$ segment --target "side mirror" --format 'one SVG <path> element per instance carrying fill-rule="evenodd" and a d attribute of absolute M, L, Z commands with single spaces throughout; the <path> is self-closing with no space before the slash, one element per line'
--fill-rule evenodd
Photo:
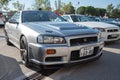
<path fill-rule="evenodd" d="M 9 23 L 18 24 L 20 23 L 15 20 L 16 19 L 11 19 L 10 18 Z"/>

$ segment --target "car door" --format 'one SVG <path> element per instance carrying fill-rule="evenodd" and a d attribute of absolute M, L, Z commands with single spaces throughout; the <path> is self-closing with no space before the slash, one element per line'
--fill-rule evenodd
<path fill-rule="evenodd" d="M 16 45 L 17 44 L 19 44 L 19 40 L 20 30 L 19 24 L 20 25 L 19 21 L 20 19 L 20 13 L 18 11 L 9 21 L 9 26 L 11 34 L 10 40 L 11 38 L 12 43 Z"/>

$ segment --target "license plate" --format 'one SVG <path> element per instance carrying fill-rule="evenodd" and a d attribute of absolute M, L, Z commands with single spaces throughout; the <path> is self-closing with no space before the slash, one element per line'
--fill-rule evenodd
<path fill-rule="evenodd" d="M 117 34 L 113 34 L 113 35 L 110 36 L 112 37 L 117 37 L 118 35 Z"/>
<path fill-rule="evenodd" d="M 89 56 L 87 55 L 92 55 L 93 53 L 94 47 L 90 46 L 86 47 L 84 47 L 80 49 L 79 56 L 80 57 Z"/>

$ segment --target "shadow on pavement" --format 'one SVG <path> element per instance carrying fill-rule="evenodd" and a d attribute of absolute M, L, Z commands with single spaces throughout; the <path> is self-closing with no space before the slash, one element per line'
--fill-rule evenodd
<path fill-rule="evenodd" d="M 48 76 L 54 73 L 61 68 L 63 67 L 55 68 L 45 69 L 41 69 L 41 67 L 36 65 L 36 64 L 31 63 L 31 66 L 29 67 L 28 68 L 34 71 L 37 71 L 35 72 L 45 76 Z M 21 61 L 18 61 L 18 64 L 23 65 L 25 64 Z"/>
<path fill-rule="evenodd" d="M 55 68 L 47 69 L 41 69 L 40 66 L 34 66 L 36 65 L 29 67 L 31 70 L 36 71 L 36 73 L 31 75 L 26 79 L 30 80 L 34 80 L 35 78 L 35 80 L 39 79 L 40 80 L 45 78 L 46 77 L 51 75 L 60 69 L 62 67 L 57 68 L 53 69 Z"/>
<path fill-rule="evenodd" d="M 4 28 L 4 25 L 0 25 L 0 28 Z"/>
<path fill-rule="evenodd" d="M 105 47 L 112 48 L 120 49 L 120 40 L 116 41 L 110 42 L 105 43 Z"/>
<path fill-rule="evenodd" d="M 36 64 L 31 63 L 31 66 L 26 68 L 30 68 L 28 69 L 35 71 L 35 73 L 31 75 L 27 76 L 28 77 L 23 80 L 34 80 L 35 78 L 35 80 L 39 79 L 39 80 L 43 79 L 43 78 L 51 75 L 60 69 L 62 67 L 57 68 L 43 69 L 41 69 L 41 67 L 36 65 Z M 21 61 L 19 61 L 17 62 L 21 65 L 23 65 L 25 64 Z"/>
<path fill-rule="evenodd" d="M 25 78 L 25 76 L 22 71 L 18 63 L 15 59 L 5 56 L 4 56 L 0 54 L 0 80 L 21 80 Z"/>

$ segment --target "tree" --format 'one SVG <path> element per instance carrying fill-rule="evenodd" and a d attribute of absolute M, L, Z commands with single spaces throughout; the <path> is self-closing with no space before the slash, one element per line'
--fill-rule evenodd
<path fill-rule="evenodd" d="M 47 11 L 51 11 L 52 10 L 51 7 L 46 7 L 45 11 L 46 10 Z"/>
<path fill-rule="evenodd" d="M 35 2 L 33 6 L 34 8 L 32 9 L 38 10 L 39 8 L 43 8 L 42 3 L 43 5 L 43 0 L 35 0 Z"/>
<path fill-rule="evenodd" d="M 61 10 L 62 6 L 63 8 L 63 2 L 62 4 L 61 0 L 56 0 L 58 1 L 55 0 L 55 6 L 56 10 Z"/>
<path fill-rule="evenodd" d="M 95 8 L 92 6 L 88 6 L 87 5 L 86 10 L 87 15 L 95 15 Z"/>
<path fill-rule="evenodd" d="M 42 8 L 44 10 L 51 11 L 51 5 L 49 0 L 35 0 L 35 2 L 33 6 L 34 11 L 35 10 L 39 10 L 39 8 Z"/>
<path fill-rule="evenodd" d="M 119 16 L 120 12 L 120 10 L 119 12 L 117 8 L 115 9 L 113 9 L 111 15 L 111 17 L 116 18 L 120 18 L 120 14 Z"/>
<path fill-rule="evenodd" d="M 81 14 L 85 15 L 86 9 L 86 7 L 82 6 L 77 9 L 77 14 Z"/>
<path fill-rule="evenodd" d="M 100 12 L 99 16 L 103 17 L 104 15 L 105 17 L 106 9 L 103 8 L 99 8 L 99 12 Z"/>
<path fill-rule="evenodd" d="M 3 9 L 7 11 L 11 9 L 7 7 L 9 6 L 5 5 L 4 4 Z"/>
<path fill-rule="evenodd" d="M 17 1 L 16 2 L 12 4 L 16 10 L 21 11 L 19 10 L 24 10 L 25 5 L 20 3 L 21 2 Z"/>
<path fill-rule="evenodd" d="M 75 12 L 75 11 L 74 7 L 73 7 L 71 2 L 68 3 L 70 4 L 65 5 L 63 8 L 64 13 L 69 14 L 74 14 Z"/>
<path fill-rule="evenodd" d="M 1 9 L 6 6 L 9 2 L 10 1 L 12 0 L 0 0 L 0 9 Z"/>
<path fill-rule="evenodd" d="M 95 8 L 96 10 L 95 9 L 96 13 L 95 11 L 95 16 L 100 16 L 100 8 Z"/>
<path fill-rule="evenodd" d="M 120 4 L 118 4 L 115 9 L 112 10 L 110 18 L 111 17 L 116 18 L 120 18 L 120 14 L 119 16 L 120 12 Z"/>
<path fill-rule="evenodd" d="M 120 10 L 120 4 L 118 4 L 116 8 Z"/>
<path fill-rule="evenodd" d="M 52 10 L 51 5 L 49 0 L 46 0 L 46 4 L 45 2 L 46 5 L 45 10 L 50 11 Z"/>
<path fill-rule="evenodd" d="M 61 0 L 58 0 L 58 10 L 62 9 L 61 8 Z"/>
<path fill-rule="evenodd" d="M 55 1 L 55 5 L 56 11 L 58 9 L 58 5 L 56 0 Z"/>
<path fill-rule="evenodd" d="M 63 8 L 65 5 L 66 4 L 60 1 L 62 0 L 55 0 L 54 4 L 55 2 L 55 8 L 54 12 L 58 15 L 62 15 L 64 12 Z"/>
<path fill-rule="evenodd" d="M 115 7 L 111 4 L 110 3 L 107 7 L 107 10 L 106 8 L 108 16 L 112 18 L 120 18 L 120 14 L 119 16 L 120 12 L 120 4 L 116 5 L 116 7 Z"/>
<path fill-rule="evenodd" d="M 111 13 L 114 8 L 113 4 L 109 4 L 107 7 L 107 10 L 106 8 L 108 16 L 111 16 Z"/>

